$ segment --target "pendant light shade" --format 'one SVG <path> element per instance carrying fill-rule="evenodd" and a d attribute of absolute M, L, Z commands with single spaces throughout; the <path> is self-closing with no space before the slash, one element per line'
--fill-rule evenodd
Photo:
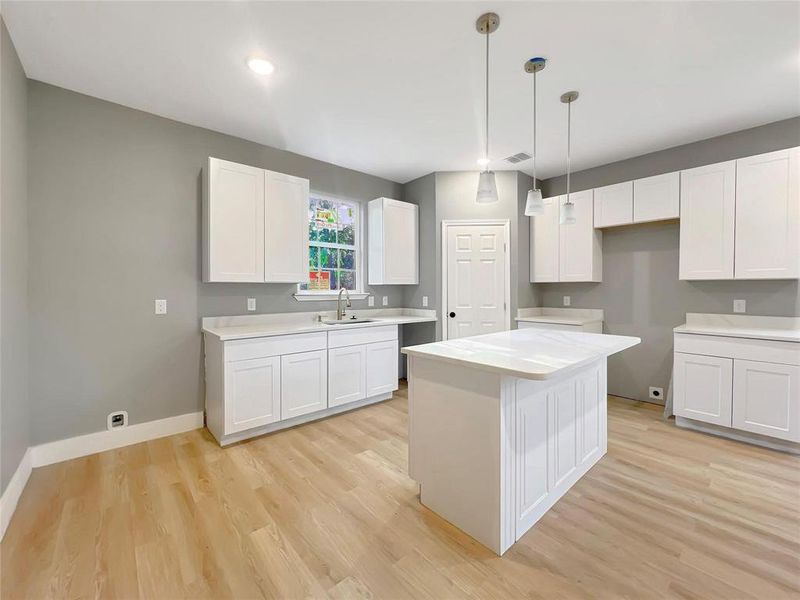
<path fill-rule="evenodd" d="M 570 197 L 571 155 L 571 104 L 578 98 L 579 94 L 577 91 L 571 91 L 563 94 L 560 98 L 561 102 L 567 104 L 568 111 L 567 114 L 567 165 L 566 182 L 567 186 L 566 201 L 560 208 L 560 224 L 565 225 L 571 225 L 576 223 L 576 219 L 575 206 Z"/>
<path fill-rule="evenodd" d="M 537 189 L 535 188 L 530 190 L 527 193 L 527 197 L 524 214 L 527 216 L 535 216 L 544 214 L 544 205 L 541 190 Z"/>
<path fill-rule="evenodd" d="M 544 205 L 541 191 L 537 186 L 536 168 L 537 152 L 537 139 L 536 132 L 537 122 L 536 115 L 537 101 L 536 74 L 544 68 L 546 64 L 546 59 L 539 57 L 528 59 L 524 66 L 525 72 L 533 74 L 533 174 L 532 189 L 528 190 L 524 214 L 528 216 L 544 215 Z"/>
<path fill-rule="evenodd" d="M 489 170 L 489 37 L 499 26 L 499 16 L 494 13 L 485 13 L 476 20 L 476 30 L 485 37 L 485 153 L 483 159 L 485 170 L 480 173 L 476 198 L 476 203 L 482 204 L 498 202 L 498 197 L 495 176 L 494 172 Z"/>
<path fill-rule="evenodd" d="M 483 204 L 497 202 L 498 198 L 495 174 L 493 171 L 485 171 L 480 173 L 476 199 L 476 203 Z"/>

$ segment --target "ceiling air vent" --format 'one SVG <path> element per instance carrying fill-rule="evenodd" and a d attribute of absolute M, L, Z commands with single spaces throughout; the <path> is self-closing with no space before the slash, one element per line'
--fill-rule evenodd
<path fill-rule="evenodd" d="M 521 152 L 504 159 L 508 162 L 514 164 L 528 160 L 532 158 L 532 156 L 524 152 Z"/>

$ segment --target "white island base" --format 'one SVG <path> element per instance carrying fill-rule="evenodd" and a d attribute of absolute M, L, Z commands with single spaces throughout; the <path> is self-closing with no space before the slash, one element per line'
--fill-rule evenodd
<path fill-rule="evenodd" d="M 620 348 L 554 368 L 548 374 L 533 373 L 523 377 L 456 361 L 415 351 L 426 346 L 403 349 L 409 356 L 409 475 L 420 484 L 420 499 L 423 504 L 492 550 L 501 555 L 545 514 L 607 451 L 606 355 L 639 342 L 635 337 Z M 605 338 L 618 337 L 576 333 L 565 335 Z M 509 332 L 520 338 L 521 332 Z"/>

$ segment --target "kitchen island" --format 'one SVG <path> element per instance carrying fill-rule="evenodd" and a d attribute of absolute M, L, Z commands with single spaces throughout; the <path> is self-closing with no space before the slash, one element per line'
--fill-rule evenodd
<path fill-rule="evenodd" d="M 420 484 L 420 502 L 501 556 L 526 531 L 607 452 L 606 357 L 640 343 L 640 338 L 588 333 L 523 329 L 402 348 L 408 359 L 409 403 L 409 475 Z"/>

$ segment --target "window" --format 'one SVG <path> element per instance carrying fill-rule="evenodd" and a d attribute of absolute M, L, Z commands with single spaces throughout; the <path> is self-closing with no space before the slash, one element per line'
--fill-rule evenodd
<path fill-rule="evenodd" d="M 360 233 L 360 205 L 355 202 L 328 198 L 313 194 L 309 197 L 309 283 L 298 284 L 298 295 L 312 295 L 336 293 L 341 287 L 360 293 L 362 287 L 360 267 L 361 262 Z"/>

